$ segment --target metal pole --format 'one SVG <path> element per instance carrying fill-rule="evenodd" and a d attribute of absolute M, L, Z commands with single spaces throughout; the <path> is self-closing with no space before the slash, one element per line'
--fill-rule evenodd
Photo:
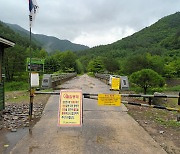
<path fill-rule="evenodd" d="M 29 87 L 30 91 L 29 89 L 30 94 L 30 98 L 29 109 L 29 120 L 32 120 L 33 104 L 33 95 L 34 97 L 33 91 L 31 85 L 31 71 L 32 73 L 31 66 L 32 56 L 31 41 L 31 25 L 30 27 L 30 66 L 29 81 L 29 85 L 30 83 Z"/>

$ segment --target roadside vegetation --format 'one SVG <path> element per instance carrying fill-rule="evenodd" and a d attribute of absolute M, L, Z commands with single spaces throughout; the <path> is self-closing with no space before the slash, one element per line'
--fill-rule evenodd
<path fill-rule="evenodd" d="M 175 78 L 179 80 L 180 76 L 180 25 L 180 13 L 178 12 L 174 14 L 163 18 L 156 23 L 149 27 L 147 27 L 129 37 L 123 39 L 109 45 L 105 45 L 96 47 L 83 51 L 76 52 L 68 51 L 63 52 L 59 51 L 54 51 L 50 53 L 46 52 L 33 38 L 32 47 L 32 57 L 34 58 L 45 59 L 45 73 L 55 73 L 57 74 L 67 72 L 76 72 L 79 74 L 87 73 L 92 75 L 95 73 L 108 73 L 128 76 L 131 82 L 131 87 L 137 92 L 151 93 L 154 91 L 180 91 L 180 88 L 178 84 L 171 87 L 164 82 L 164 81 Z M 15 42 L 16 44 L 14 48 L 6 49 L 4 61 L 5 85 L 6 91 L 23 90 L 28 89 L 28 74 L 26 71 L 26 59 L 30 56 L 29 39 L 20 35 L 1 23 L 0 24 L 0 31 L 2 36 Z M 145 86 L 140 85 L 141 78 L 137 79 L 138 71 L 141 75 L 145 68 L 151 79 L 154 73 L 158 76 L 159 80 L 155 83 L 156 80 L 152 79 L 151 86 L 150 84 Z M 42 74 L 40 74 L 42 79 Z"/>

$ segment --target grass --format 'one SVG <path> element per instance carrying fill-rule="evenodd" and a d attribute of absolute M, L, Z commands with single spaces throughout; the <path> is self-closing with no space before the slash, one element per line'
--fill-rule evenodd
<path fill-rule="evenodd" d="M 29 88 L 29 83 L 28 82 L 18 81 L 13 81 L 11 82 L 5 82 L 5 91 L 13 91 L 28 90 Z"/>
<path fill-rule="evenodd" d="M 178 86 L 169 87 L 165 88 L 165 91 L 179 91 L 180 93 L 180 85 L 176 85 Z"/>
<path fill-rule="evenodd" d="M 42 92 L 53 92 L 53 89 L 51 88 L 47 88 L 49 89 L 44 89 L 40 91 Z"/>
<path fill-rule="evenodd" d="M 10 91 L 5 93 L 6 97 L 6 102 L 12 102 L 16 103 L 26 101 L 30 100 L 29 99 L 29 92 L 24 90 L 22 91 Z"/>
<path fill-rule="evenodd" d="M 180 127 L 180 122 L 178 122 L 174 120 L 165 120 L 161 118 L 156 118 L 155 121 L 160 124 L 166 126 L 175 128 L 173 127 L 178 127 L 176 128 Z"/>
<path fill-rule="evenodd" d="M 88 72 L 87 75 L 93 77 L 94 77 L 94 73 L 92 72 Z"/>

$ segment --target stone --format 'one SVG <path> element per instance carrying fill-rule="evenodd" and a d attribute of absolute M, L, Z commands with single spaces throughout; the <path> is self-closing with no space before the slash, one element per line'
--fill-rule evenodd
<path fill-rule="evenodd" d="M 11 119 L 16 120 L 18 120 L 19 117 L 17 116 L 15 116 Z"/>
<path fill-rule="evenodd" d="M 12 127 L 11 132 L 17 132 L 17 129 L 13 128 Z"/>
<path fill-rule="evenodd" d="M 163 134 L 165 132 L 163 131 L 159 131 L 160 134 Z"/>

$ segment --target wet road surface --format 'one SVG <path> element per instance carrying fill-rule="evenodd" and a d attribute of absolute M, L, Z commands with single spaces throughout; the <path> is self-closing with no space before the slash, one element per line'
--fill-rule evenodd
<path fill-rule="evenodd" d="M 32 133 L 28 134 L 22 139 L 18 143 L 12 150 L 10 153 L 15 154 L 50 154 L 48 153 L 57 154 L 72 154 L 97 154 L 101 153 L 114 154 L 150 154 L 154 153 L 159 154 L 164 154 L 166 153 L 150 136 L 138 123 L 127 114 L 127 110 L 125 106 L 121 104 L 121 107 L 101 107 L 97 106 L 97 100 L 83 99 L 83 126 L 79 128 L 63 128 L 57 127 L 58 114 L 59 96 L 55 95 L 50 97 L 46 106 L 42 117 L 40 121 L 36 124 L 32 130 Z M 82 75 L 84 76 L 77 77 L 61 85 L 59 88 L 82 89 L 83 93 L 118 93 L 109 91 L 109 86 L 98 80 L 87 76 L 88 75 Z"/>

